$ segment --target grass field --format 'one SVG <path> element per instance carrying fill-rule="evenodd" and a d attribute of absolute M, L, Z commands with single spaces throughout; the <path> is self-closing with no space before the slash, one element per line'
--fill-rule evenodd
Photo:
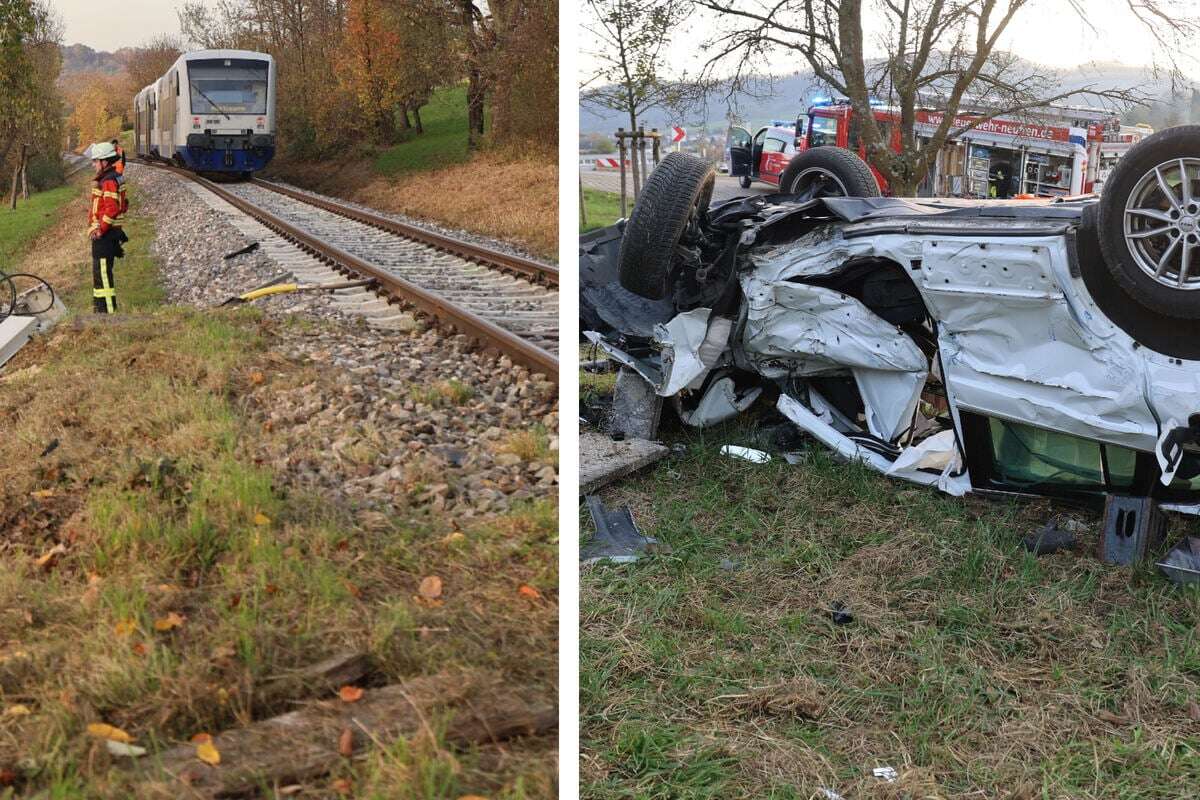
<path fill-rule="evenodd" d="M 597 190 L 585 187 L 582 202 L 587 222 L 580 221 L 580 233 L 611 225 L 622 216 L 619 194 Z"/>
<path fill-rule="evenodd" d="M 429 104 L 420 110 L 424 132 L 418 135 L 414 131 L 408 134 L 407 140 L 382 151 L 374 159 L 374 170 L 381 175 L 390 176 L 441 168 L 467 161 L 469 157 L 467 128 L 466 87 L 462 85 L 435 90 Z"/>
<path fill-rule="evenodd" d="M 4 260 L 0 265 L 0 270 L 15 271 L 12 266 L 18 258 L 24 255 L 30 244 L 44 231 L 59 221 L 61 208 L 79 195 L 79 180 L 70 184 L 34 194 L 27 200 L 18 199 L 17 209 L 11 210 L 7 203 L 7 197 L 1 198 L 4 202 L 0 207 L 0 252 Z"/>
<path fill-rule="evenodd" d="M 54 280 L 75 316 L 25 347 L 0 375 L 0 663 L 0 798 L 176 798 L 183 789 L 144 782 L 84 729 L 95 722 L 119 727 L 151 750 L 292 710 L 301 701 L 325 698 L 324 689 L 280 679 L 339 652 L 362 652 L 372 660 L 364 691 L 416 675 L 484 667 L 525 685 L 553 682 L 556 660 L 554 603 L 517 596 L 516 587 L 524 582 L 553 597 L 557 529 L 555 508 L 543 503 L 449 534 L 445 520 L 418 511 L 363 517 L 314 494 L 289 489 L 255 459 L 273 431 L 246 414 L 253 386 L 292 387 L 332 377 L 278 355 L 271 346 L 286 328 L 253 309 L 204 311 L 165 305 L 148 250 L 154 227 L 139 215 L 135 188 L 126 259 L 117 269 L 117 289 L 123 313 L 107 321 L 82 314 L 91 307 L 82 195 L 38 242 L 23 266 Z M 421 800 L 476 794 L 507 800 L 553 796 L 553 742 L 545 741 L 465 751 L 444 747 L 436 720 L 428 735 L 378 745 L 332 774 L 306 782 L 292 798 L 352 797 Z M 422 577 L 430 574 L 445 580 L 444 602 L 423 605 L 414 599 Z"/>
<path fill-rule="evenodd" d="M 864 467 L 835 463 L 824 450 L 813 449 L 805 464 L 749 464 L 718 456 L 720 444 L 754 442 L 749 420 L 702 432 L 666 431 L 666 439 L 685 442 L 688 452 L 602 492 L 607 505 L 629 503 L 644 533 L 659 538 L 670 550 L 632 565 L 587 568 L 582 575 L 581 677 L 583 798 L 745 798 L 808 799 L 827 787 L 846 798 L 1158 798 L 1195 796 L 1200 780 L 1200 591 L 1177 589 L 1149 568 L 1128 571 L 1101 565 L 1095 557 L 1096 534 L 1084 534 L 1080 551 L 1035 559 L 1018 548 L 1019 539 L 1060 509 L 948 497 L 880 477 Z M 834 625 L 830 608 L 844 602 L 854 622 Z M 891 765 L 901 778 L 889 785 L 871 773 Z M 1082 514 L 1093 532 L 1099 520 Z"/>

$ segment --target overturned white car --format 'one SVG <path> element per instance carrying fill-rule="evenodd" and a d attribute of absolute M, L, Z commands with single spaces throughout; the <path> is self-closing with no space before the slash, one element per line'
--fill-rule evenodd
<path fill-rule="evenodd" d="M 712 168 L 684 154 L 670 154 L 652 175 L 628 221 L 581 240 L 581 299 L 586 335 L 674 404 L 686 424 L 710 425 L 742 412 L 755 402 L 770 402 L 801 430 L 848 458 L 861 459 L 880 471 L 957 494 L 983 490 L 1094 499 L 1113 493 L 1152 497 L 1176 511 L 1200 510 L 1200 126 L 1181 126 L 1153 135 L 1129 151 L 1106 184 L 1104 196 L 1059 201 L 971 201 L 844 196 L 863 192 L 865 165 L 849 152 L 824 148 L 797 157 L 812 159 L 792 193 L 740 199 L 710 207 Z"/>

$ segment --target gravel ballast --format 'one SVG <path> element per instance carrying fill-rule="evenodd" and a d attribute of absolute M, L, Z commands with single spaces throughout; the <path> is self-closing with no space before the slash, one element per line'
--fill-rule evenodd
<path fill-rule="evenodd" d="M 286 485 L 317 491 L 362 513 L 426 511 L 465 520 L 508 511 L 517 501 L 552 497 L 557 493 L 558 417 L 555 385 L 504 358 L 482 354 L 463 336 L 447 336 L 417 320 L 385 331 L 371 328 L 363 316 L 353 313 L 354 303 L 321 294 L 282 294 L 255 302 L 272 322 L 270 348 L 248 394 L 241 399 L 251 417 L 263 424 L 265 434 L 254 446 L 257 460 L 271 468 Z M 141 198 L 141 212 L 154 218 L 158 235 L 153 247 L 169 302 L 207 308 L 289 273 L 290 267 L 267 254 L 268 247 L 229 259 L 222 258 L 254 241 L 230 222 L 232 211 L 212 207 L 182 178 L 148 166 L 130 165 L 127 179 Z M 286 260 L 309 258 L 295 248 Z"/>

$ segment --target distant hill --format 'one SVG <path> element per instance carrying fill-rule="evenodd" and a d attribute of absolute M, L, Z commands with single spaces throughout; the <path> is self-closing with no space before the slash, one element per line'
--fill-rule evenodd
<path fill-rule="evenodd" d="M 732 105 L 722 96 L 711 96 L 705 107 L 693 110 L 682 119 L 665 111 L 653 110 L 643 116 L 645 128 L 657 127 L 661 130 L 681 122 L 690 129 L 724 132 L 731 114 L 752 129 L 775 120 L 793 120 L 809 106 L 814 98 L 828 95 L 828 91 L 817 84 L 810 71 L 804 70 L 789 76 L 763 78 L 754 96 L 740 95 Z M 1154 77 L 1141 68 L 1111 63 L 1092 63 L 1059 73 L 1059 85 L 1065 90 L 1094 86 L 1098 88 L 1129 88 L 1138 86 L 1152 96 L 1160 99 L 1156 106 L 1173 106 L 1184 121 L 1188 120 L 1191 92 L 1187 91 L 1182 99 L 1170 99 L 1170 81 L 1164 76 Z M 620 127 L 628 127 L 628 120 L 623 114 L 580 105 L 580 132 L 610 134 Z M 1139 121 L 1161 122 L 1161 114 L 1135 110 L 1126 116 L 1128 122 Z M 1077 105 L 1097 105 L 1096 100 L 1080 95 L 1064 102 Z M 1200 86 L 1200 78 L 1191 85 Z"/>
<path fill-rule="evenodd" d="M 123 63 L 122 58 L 127 49 L 123 48 L 115 52 L 97 51 L 83 44 L 76 44 L 61 47 L 63 62 L 60 78 L 73 74 L 89 72 L 98 72 L 111 75 L 115 75 L 123 71 Z"/>

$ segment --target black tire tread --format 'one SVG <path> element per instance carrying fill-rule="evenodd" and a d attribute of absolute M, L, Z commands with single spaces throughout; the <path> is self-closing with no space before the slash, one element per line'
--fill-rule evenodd
<path fill-rule="evenodd" d="M 1179 319 L 1200 319 L 1200 291 L 1173 290 L 1155 282 L 1140 270 L 1129 251 L 1124 236 L 1124 207 L 1129 194 L 1146 170 L 1173 157 L 1200 157 L 1200 124 L 1175 126 L 1156 133 L 1136 144 L 1120 159 L 1106 183 L 1100 200 L 1099 221 L 1099 243 L 1104 262 L 1116 282 L 1127 295 L 1139 304 L 1162 314 Z"/>
<path fill-rule="evenodd" d="M 799 172 L 814 166 L 823 168 L 837 175 L 842 181 L 851 197 L 880 197 L 881 193 L 878 183 L 866 162 L 853 152 L 844 148 L 829 146 L 824 146 L 806 150 L 794 156 L 780 177 L 780 191 L 790 192 L 792 183 Z"/>
<path fill-rule="evenodd" d="M 658 300 L 666 296 L 675 249 L 683 233 L 692 208 L 698 203 L 707 211 L 715 181 L 715 171 L 710 164 L 690 154 L 678 152 L 668 154 L 647 179 L 625 226 L 619 257 L 619 282 L 626 289 L 647 299 Z"/>

